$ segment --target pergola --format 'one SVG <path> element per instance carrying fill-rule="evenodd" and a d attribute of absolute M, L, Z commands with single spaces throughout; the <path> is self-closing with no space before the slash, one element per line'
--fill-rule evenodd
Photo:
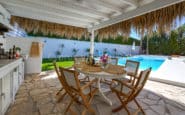
<path fill-rule="evenodd" d="M 94 41 L 95 31 L 104 28 L 133 18 L 153 11 L 178 3 L 185 1 L 183 0 L 0 0 L 0 4 L 1 4 L 9 11 L 12 16 L 15 16 L 38 20 L 50 22 L 72 26 L 89 29 L 87 30 L 92 33 L 91 34 L 91 48 L 90 52 L 92 56 L 93 55 L 94 49 Z"/>

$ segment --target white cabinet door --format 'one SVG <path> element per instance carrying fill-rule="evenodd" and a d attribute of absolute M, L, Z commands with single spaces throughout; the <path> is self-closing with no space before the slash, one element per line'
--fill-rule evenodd
<path fill-rule="evenodd" d="M 2 79 L 0 79 L 0 115 L 4 114 L 2 112 L 2 95 L 3 97 L 2 88 Z"/>
<path fill-rule="evenodd" d="M 5 113 L 8 107 L 11 102 L 11 80 L 10 76 L 11 78 L 11 73 L 8 74 L 4 77 L 2 79 L 2 94 L 1 92 L 2 96 L 1 95 L 2 103 L 1 101 L 2 104 L 2 113 Z"/>
<path fill-rule="evenodd" d="M 19 80 L 18 71 L 18 67 L 14 69 L 13 74 L 13 87 L 12 85 L 13 92 L 12 90 L 13 94 L 13 100 L 18 90 L 19 86 Z"/>
<path fill-rule="evenodd" d="M 21 84 L 24 80 L 24 63 L 22 62 L 19 66 L 18 72 L 19 70 L 18 74 L 19 73 L 18 75 L 19 79 L 19 85 L 21 85 Z"/>

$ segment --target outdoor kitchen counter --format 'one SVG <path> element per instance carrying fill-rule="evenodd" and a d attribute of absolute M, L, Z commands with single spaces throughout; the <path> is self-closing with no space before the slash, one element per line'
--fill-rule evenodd
<path fill-rule="evenodd" d="M 0 115 L 4 115 L 8 108 L 10 104 L 14 101 L 15 97 L 16 94 L 18 90 L 20 85 L 21 85 L 24 80 L 24 63 L 22 58 L 17 58 L 19 59 L 1 59 L 0 62 Z"/>
<path fill-rule="evenodd" d="M 9 71 L 15 68 L 21 63 L 23 59 L 21 58 L 17 58 L 19 59 L 1 59 L 0 62 L 0 79 L 8 73 L 11 72 Z"/>

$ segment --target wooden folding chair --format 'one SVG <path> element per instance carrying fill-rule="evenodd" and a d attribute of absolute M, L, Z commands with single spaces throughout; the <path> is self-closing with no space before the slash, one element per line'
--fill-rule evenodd
<path fill-rule="evenodd" d="M 118 58 L 112 58 L 109 60 L 109 64 L 116 65 L 117 65 L 118 61 Z M 100 80 L 102 81 L 100 82 L 110 85 L 112 81 L 112 79 L 106 79 L 108 78 L 104 79 L 106 78 Z"/>
<path fill-rule="evenodd" d="M 110 59 L 109 63 L 113 65 L 117 65 L 118 63 L 118 58 L 110 58 Z"/>
<path fill-rule="evenodd" d="M 85 62 L 86 61 L 85 57 L 74 57 L 74 64 L 79 64 L 77 63 Z"/>
<path fill-rule="evenodd" d="M 140 111 L 145 115 L 145 113 L 142 108 L 139 104 L 136 99 L 136 97 L 140 92 L 143 88 L 148 78 L 151 71 L 151 68 L 147 69 L 143 71 L 142 70 L 136 82 L 136 84 L 132 85 L 131 84 L 129 85 L 126 83 L 120 80 L 116 79 L 113 80 L 119 83 L 117 84 L 119 85 L 114 86 L 116 85 L 111 85 L 110 87 L 112 91 L 112 92 L 116 94 L 121 103 L 122 104 L 118 107 L 112 110 L 112 112 L 116 112 L 122 109 L 123 108 L 127 111 L 128 115 L 130 115 L 130 113 L 127 107 L 127 104 L 132 101 L 134 101 L 138 107 L 138 110 L 134 113 L 138 113 Z"/>
<path fill-rule="evenodd" d="M 95 114 L 95 112 L 90 105 L 95 94 L 98 90 L 97 88 L 91 87 L 92 84 L 97 82 L 97 79 L 95 79 L 83 85 L 80 84 L 80 80 L 78 79 L 78 75 L 79 73 L 73 70 L 70 70 L 59 67 L 61 74 L 62 77 L 65 82 L 63 82 L 64 84 L 63 83 L 64 88 L 69 96 L 71 97 L 71 100 L 65 112 L 65 115 L 70 109 L 70 107 L 75 101 L 78 105 L 79 103 L 83 105 L 85 109 L 82 111 L 82 115 L 85 115 L 87 111 L 91 112 L 91 113 Z M 81 102 L 80 103 L 79 98 L 81 98 Z"/>
<path fill-rule="evenodd" d="M 62 84 L 64 83 L 62 83 L 63 81 L 61 77 L 61 72 L 60 74 L 59 69 L 56 63 L 56 61 L 53 61 L 53 63 L 55 70 L 57 74 L 57 76 L 62 86 L 62 88 L 56 93 L 57 97 L 60 93 L 64 92 L 63 93 L 59 98 L 57 101 L 60 102 L 66 94 L 66 92 Z"/>
<path fill-rule="evenodd" d="M 86 61 L 86 58 L 84 57 L 74 57 L 74 65 L 77 64 L 78 64 L 82 63 Z M 81 82 L 89 82 L 90 80 L 91 79 L 87 76 L 85 76 L 85 75 L 80 73 L 79 78 Z"/>
<path fill-rule="evenodd" d="M 124 70 L 125 69 L 127 73 L 127 75 L 129 78 L 127 82 L 129 82 L 133 85 L 134 85 L 136 78 L 137 80 L 137 75 L 140 63 L 136 61 L 128 60 L 127 59 L 125 66 Z"/>

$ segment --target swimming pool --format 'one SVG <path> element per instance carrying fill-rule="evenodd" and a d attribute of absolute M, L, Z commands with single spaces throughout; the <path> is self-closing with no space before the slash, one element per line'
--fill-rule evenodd
<path fill-rule="evenodd" d="M 150 67 L 152 67 L 152 71 L 154 71 L 158 70 L 158 69 L 162 64 L 165 60 L 165 57 L 155 56 L 149 56 L 141 55 L 139 56 L 127 57 L 119 58 L 118 61 L 118 65 L 125 65 L 126 61 L 127 60 L 131 60 L 140 62 L 140 64 L 139 69 L 142 70 L 146 69 Z"/>

